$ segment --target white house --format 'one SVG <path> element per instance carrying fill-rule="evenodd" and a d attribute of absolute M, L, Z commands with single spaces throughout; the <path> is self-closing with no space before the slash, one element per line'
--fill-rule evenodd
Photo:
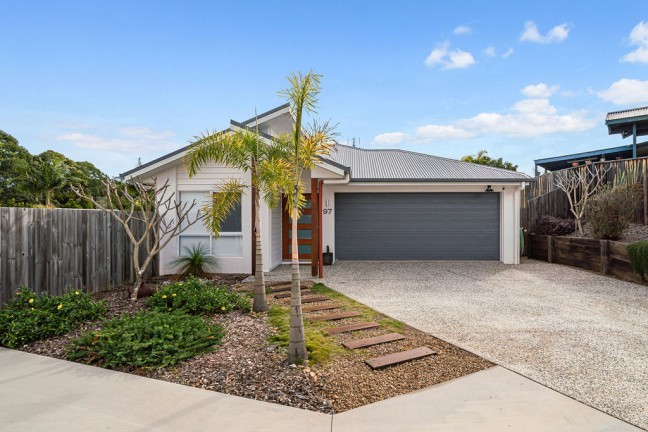
<path fill-rule="evenodd" d="M 311 264 L 314 276 L 322 273 L 322 253 L 329 249 L 337 260 L 491 260 L 518 265 L 520 253 L 520 192 L 532 178 L 521 173 L 424 154 L 392 149 L 367 149 L 338 145 L 330 156 L 321 160 L 313 170 L 306 173 L 309 179 L 307 193 L 308 205 L 299 221 L 299 258 Z M 253 268 L 253 209 L 250 193 L 242 197 L 240 206 L 230 214 L 219 237 L 215 239 L 205 227 L 197 224 L 169 243 L 160 253 L 160 267 L 163 274 L 172 272 L 168 264 L 179 255 L 185 245 L 204 243 L 219 260 L 221 271 L 231 273 L 251 273 Z M 169 181 L 170 188 L 180 200 L 205 202 L 210 193 L 216 192 L 218 180 L 235 177 L 249 183 L 250 175 L 224 166 L 208 165 L 190 179 L 182 163 L 188 146 L 121 174 L 125 178 L 155 179 L 160 184 Z M 262 203 L 261 214 L 265 271 L 291 259 L 289 219 L 282 206 L 271 208 Z M 291 131 L 294 119 L 287 104 L 242 122 L 231 121 L 230 130 L 258 125 L 259 129 L 267 138 Z"/>

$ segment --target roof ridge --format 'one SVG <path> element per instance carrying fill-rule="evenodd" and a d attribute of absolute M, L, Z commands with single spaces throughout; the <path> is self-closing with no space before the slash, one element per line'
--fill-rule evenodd
<path fill-rule="evenodd" d="M 239 123 L 246 124 L 250 123 L 258 119 L 267 116 L 283 109 L 290 107 L 290 102 L 289 104 L 288 102 L 281 105 L 264 112 L 256 115 L 244 121 L 243 121 Z"/>
<path fill-rule="evenodd" d="M 451 158 L 434 155 L 402 149 L 370 149 L 355 147 L 343 144 L 336 144 L 336 145 L 344 147 L 355 150 L 370 151 L 374 152 L 379 151 L 390 151 L 421 156 L 449 161 L 467 165 L 472 166 L 477 166 L 497 171 L 502 171 L 507 173 L 511 173 L 519 175 L 521 177 L 531 177 L 523 173 L 519 172 L 491 166 L 473 163 Z"/>

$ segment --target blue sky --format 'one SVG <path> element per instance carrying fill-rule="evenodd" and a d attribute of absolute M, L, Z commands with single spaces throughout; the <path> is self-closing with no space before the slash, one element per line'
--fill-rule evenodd
<path fill-rule="evenodd" d="M 455 158 L 482 150 L 520 165 L 520 170 L 531 173 L 534 159 L 626 143 L 617 135 L 608 137 L 603 118 L 608 111 L 648 105 L 648 2 L 619 0 L 612 4 L 558 1 L 528 2 L 427 1 L 234 2 L 4 1 L 0 4 L 4 19 L 0 31 L 0 128 L 13 135 L 34 154 L 52 148 L 76 160 L 88 160 L 113 176 L 133 167 L 140 156 L 144 162 L 178 148 L 203 131 L 227 127 L 230 119 L 244 119 L 285 102 L 276 93 L 286 85 L 286 77 L 291 71 L 312 69 L 324 75 L 319 117 L 337 122 L 341 143 L 356 137 L 362 147 L 401 148 Z"/>

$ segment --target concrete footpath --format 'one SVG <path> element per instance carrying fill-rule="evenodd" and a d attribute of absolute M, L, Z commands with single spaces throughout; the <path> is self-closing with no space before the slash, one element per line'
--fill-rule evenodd
<path fill-rule="evenodd" d="M 97 430 L 128 431 L 281 431 L 291 430 L 326 431 L 488 431 L 511 430 L 539 431 L 635 431 L 639 429 L 560 394 L 501 367 L 496 367 L 406 395 L 390 399 L 332 416 L 218 393 L 7 349 L 0 349 L 0 429 L 4 431 L 93 431 Z"/>

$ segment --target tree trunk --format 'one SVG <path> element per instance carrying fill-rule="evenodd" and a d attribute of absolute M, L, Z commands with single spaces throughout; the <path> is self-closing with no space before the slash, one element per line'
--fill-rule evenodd
<path fill-rule="evenodd" d="M 299 363 L 307 359 L 308 355 L 305 340 L 305 335 L 302 310 L 300 286 L 300 278 L 297 233 L 298 205 L 298 196 L 296 192 L 295 197 L 294 208 L 292 212 L 292 276 L 291 299 L 289 345 L 288 350 L 288 363 Z"/>
<path fill-rule="evenodd" d="M 256 263 L 255 268 L 255 279 L 254 292 L 253 311 L 258 312 L 266 311 L 268 308 L 265 291 L 265 285 L 263 269 L 263 259 L 261 233 L 260 206 L 259 188 L 253 188 L 255 212 L 255 219 L 254 226 Z"/>
<path fill-rule="evenodd" d="M 130 300 L 136 302 L 139 289 L 143 283 L 142 273 L 140 269 L 139 262 L 139 245 L 133 244 L 133 269 L 135 273 L 136 278 L 132 292 Z"/>
<path fill-rule="evenodd" d="M 580 218 L 576 218 L 576 226 L 580 236 L 583 237 L 584 235 L 582 223 L 582 221 Z"/>

